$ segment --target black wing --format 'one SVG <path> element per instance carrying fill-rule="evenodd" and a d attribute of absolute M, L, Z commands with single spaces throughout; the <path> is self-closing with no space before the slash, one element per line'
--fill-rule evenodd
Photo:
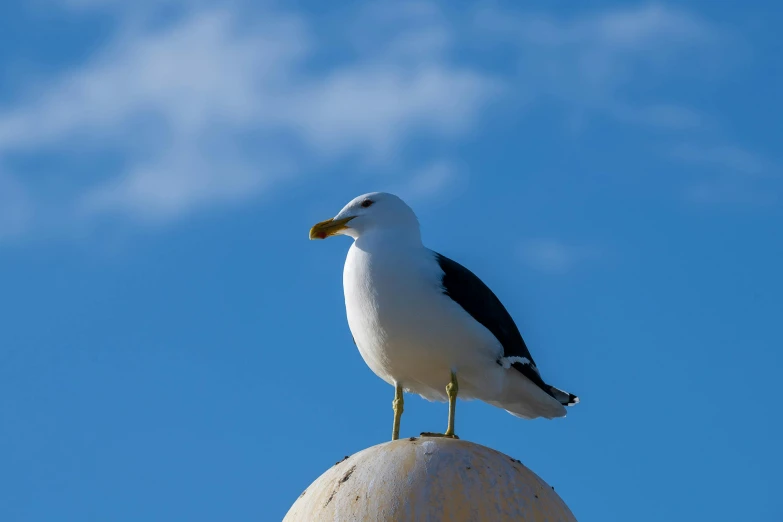
<path fill-rule="evenodd" d="M 504 365 L 503 358 L 518 357 L 526 359 L 530 363 L 516 362 L 510 365 L 557 400 L 550 386 L 543 381 L 532 357 L 514 321 L 499 299 L 476 275 L 462 265 L 440 254 L 435 253 L 436 259 L 444 273 L 442 284 L 445 294 L 458 304 L 476 320 L 490 331 L 503 346 L 504 353 L 498 364 Z"/>

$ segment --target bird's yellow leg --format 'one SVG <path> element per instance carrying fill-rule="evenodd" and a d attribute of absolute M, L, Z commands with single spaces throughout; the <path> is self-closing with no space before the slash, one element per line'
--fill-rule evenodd
<path fill-rule="evenodd" d="M 451 371 L 451 380 L 446 389 L 449 402 L 449 409 L 447 430 L 444 436 L 448 437 L 457 438 L 454 432 L 455 416 L 456 402 L 459 389 L 457 377 L 455 373 Z"/>
<path fill-rule="evenodd" d="M 451 381 L 446 387 L 447 396 L 449 401 L 449 409 L 447 431 L 443 434 L 426 432 L 421 434 L 422 436 L 441 437 L 445 437 L 458 439 L 454 431 L 456 402 L 459 389 L 456 373 L 452 371 L 451 374 Z"/>
<path fill-rule="evenodd" d="M 392 403 L 394 414 L 393 428 L 392 435 L 392 440 L 397 440 L 399 437 L 399 432 L 401 416 L 404 410 L 403 388 L 397 383 L 395 391 L 395 398 Z"/>

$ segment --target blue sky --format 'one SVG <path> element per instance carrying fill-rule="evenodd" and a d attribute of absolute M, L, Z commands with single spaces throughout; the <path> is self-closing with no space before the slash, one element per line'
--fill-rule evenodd
<path fill-rule="evenodd" d="M 390 437 L 393 390 L 367 370 L 351 340 L 342 302 L 341 271 L 349 239 L 308 242 L 307 230 L 362 192 L 387 189 L 401 195 L 418 211 L 426 244 L 470 267 L 492 287 L 514 315 L 546 379 L 582 398 L 565 420 L 525 422 L 482 403 L 459 403 L 456 428 L 461 437 L 508 452 L 554 486 L 581 521 L 782 520 L 779 398 L 783 237 L 781 130 L 783 107 L 779 36 L 783 8 L 776 2 L 578 3 L 572 2 L 401 3 L 135 2 L 104 0 L 43 0 L 0 5 L 0 391 L 0 519 L 4 521 L 279 520 L 301 491 L 334 461 Z M 402 435 L 445 428 L 446 406 L 408 397 Z"/>

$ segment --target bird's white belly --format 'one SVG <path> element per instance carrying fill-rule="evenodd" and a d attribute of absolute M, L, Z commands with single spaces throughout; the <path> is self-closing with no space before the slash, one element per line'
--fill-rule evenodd
<path fill-rule="evenodd" d="M 367 253 L 352 248 L 347 260 L 344 281 L 346 305 L 349 326 L 361 355 L 373 372 L 391 385 L 398 384 L 431 400 L 445 400 L 445 388 L 449 381 L 451 373 L 495 371 L 499 347 L 495 338 L 485 329 L 473 321 L 465 321 L 464 310 L 443 293 L 439 286 L 440 270 L 436 261 L 404 267 L 399 260 L 374 257 Z M 466 381 L 461 381 L 460 395 L 465 398 L 470 397 L 469 374 Z"/>

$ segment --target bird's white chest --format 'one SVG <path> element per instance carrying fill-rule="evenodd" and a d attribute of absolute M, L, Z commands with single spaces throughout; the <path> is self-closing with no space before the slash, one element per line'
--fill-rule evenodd
<path fill-rule="evenodd" d="M 460 365 L 470 363 L 465 357 L 472 357 L 477 347 L 487 343 L 484 332 L 469 327 L 462 316 L 465 312 L 448 297 L 443 294 L 441 283 L 442 272 L 432 253 L 423 248 L 417 253 L 394 251 L 368 251 L 354 246 L 349 251 L 344 270 L 344 288 L 348 322 L 357 347 L 368 366 L 380 377 L 390 383 L 401 382 L 414 387 L 416 383 L 427 384 L 439 389 L 448 382 L 451 370 Z"/>

